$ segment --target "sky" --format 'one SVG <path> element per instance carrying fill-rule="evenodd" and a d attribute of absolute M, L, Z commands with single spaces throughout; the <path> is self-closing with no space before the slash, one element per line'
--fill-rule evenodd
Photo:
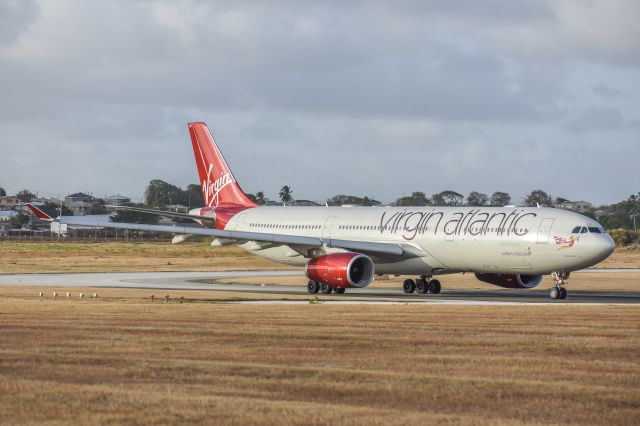
<path fill-rule="evenodd" d="M 81 190 L 101 197 L 119 192 L 139 201 L 149 180 L 159 178 L 183 187 L 198 180 L 186 124 L 190 121 L 206 121 L 239 182 L 247 192 L 263 191 L 274 200 L 282 185 L 290 185 L 296 198 L 322 201 L 335 194 L 366 195 L 387 203 L 416 190 L 431 194 L 444 190 L 510 193 L 517 204 L 532 190 L 541 188 L 555 196 L 600 204 L 617 202 L 640 190 L 640 1 L 630 0 L 549 0 L 349 1 L 306 1 L 92 0 L 0 0 L 0 186 L 12 194 L 26 187 L 42 196 L 61 196 Z"/>

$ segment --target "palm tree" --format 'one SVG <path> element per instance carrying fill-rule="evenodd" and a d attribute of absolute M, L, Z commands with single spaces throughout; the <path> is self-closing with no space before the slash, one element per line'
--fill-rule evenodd
<path fill-rule="evenodd" d="M 282 202 L 285 203 L 291 202 L 293 198 L 291 194 L 293 192 L 289 186 L 285 185 L 281 189 L 279 193 L 279 196 Z"/>
<path fill-rule="evenodd" d="M 255 196 L 256 196 L 256 201 L 258 205 L 264 205 L 266 201 L 265 199 L 264 192 L 262 191 L 258 191 Z"/>

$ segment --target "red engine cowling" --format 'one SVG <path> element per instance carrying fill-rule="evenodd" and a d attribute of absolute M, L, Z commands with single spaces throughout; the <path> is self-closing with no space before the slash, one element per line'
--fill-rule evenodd
<path fill-rule="evenodd" d="M 374 265 L 372 260 L 368 257 L 362 254 L 346 252 L 348 253 L 337 253 L 326 255 L 311 259 L 305 267 L 306 276 L 310 279 L 321 283 L 325 283 L 335 288 L 339 288 L 356 287 L 360 288 L 365 287 L 373 280 L 374 272 Z"/>
<path fill-rule="evenodd" d="M 521 288 L 530 289 L 538 286 L 542 280 L 542 275 L 505 274 L 477 273 L 475 275 L 478 280 L 505 288 Z"/>

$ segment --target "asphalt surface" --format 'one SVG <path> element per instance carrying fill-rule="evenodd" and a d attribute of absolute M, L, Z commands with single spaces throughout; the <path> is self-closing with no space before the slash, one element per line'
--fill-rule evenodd
<path fill-rule="evenodd" d="M 112 273 L 40 274 L 22 274 L 0 275 L 0 285 L 38 286 L 49 287 L 131 288 L 138 289 L 228 291 L 252 294 L 256 296 L 242 303 L 296 303 L 284 300 L 291 295 L 311 297 L 304 286 L 278 285 L 239 285 L 215 283 L 215 280 L 234 278 L 269 276 L 300 276 L 302 271 L 228 271 L 224 272 L 158 272 Z M 598 292 L 574 290 L 567 285 L 569 294 L 566 300 L 550 300 L 547 290 L 519 290 L 499 289 L 488 291 L 471 291 L 447 290 L 445 285 L 441 293 L 437 295 L 404 294 L 401 289 L 388 289 L 376 288 L 375 283 L 371 286 L 363 289 L 348 289 L 344 295 L 331 295 L 323 297 L 335 303 L 426 303 L 449 304 L 556 304 L 560 303 L 577 304 L 640 304 L 640 292 Z M 587 272 L 640 272 L 638 269 L 611 270 L 591 270 Z M 272 300 L 260 299 L 260 294 L 281 295 L 283 300 Z"/>

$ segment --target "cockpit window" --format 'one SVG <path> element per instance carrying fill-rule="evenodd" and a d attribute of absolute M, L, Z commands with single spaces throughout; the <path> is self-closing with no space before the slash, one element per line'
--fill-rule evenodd
<path fill-rule="evenodd" d="M 597 227 L 588 227 L 589 232 L 594 233 L 602 233 L 602 232 L 601 228 Z"/>
<path fill-rule="evenodd" d="M 580 233 L 581 228 L 580 226 L 576 226 L 572 231 L 572 233 Z"/>
<path fill-rule="evenodd" d="M 587 233 L 588 231 L 587 227 L 582 227 L 581 231 L 579 232 L 583 233 Z"/>

